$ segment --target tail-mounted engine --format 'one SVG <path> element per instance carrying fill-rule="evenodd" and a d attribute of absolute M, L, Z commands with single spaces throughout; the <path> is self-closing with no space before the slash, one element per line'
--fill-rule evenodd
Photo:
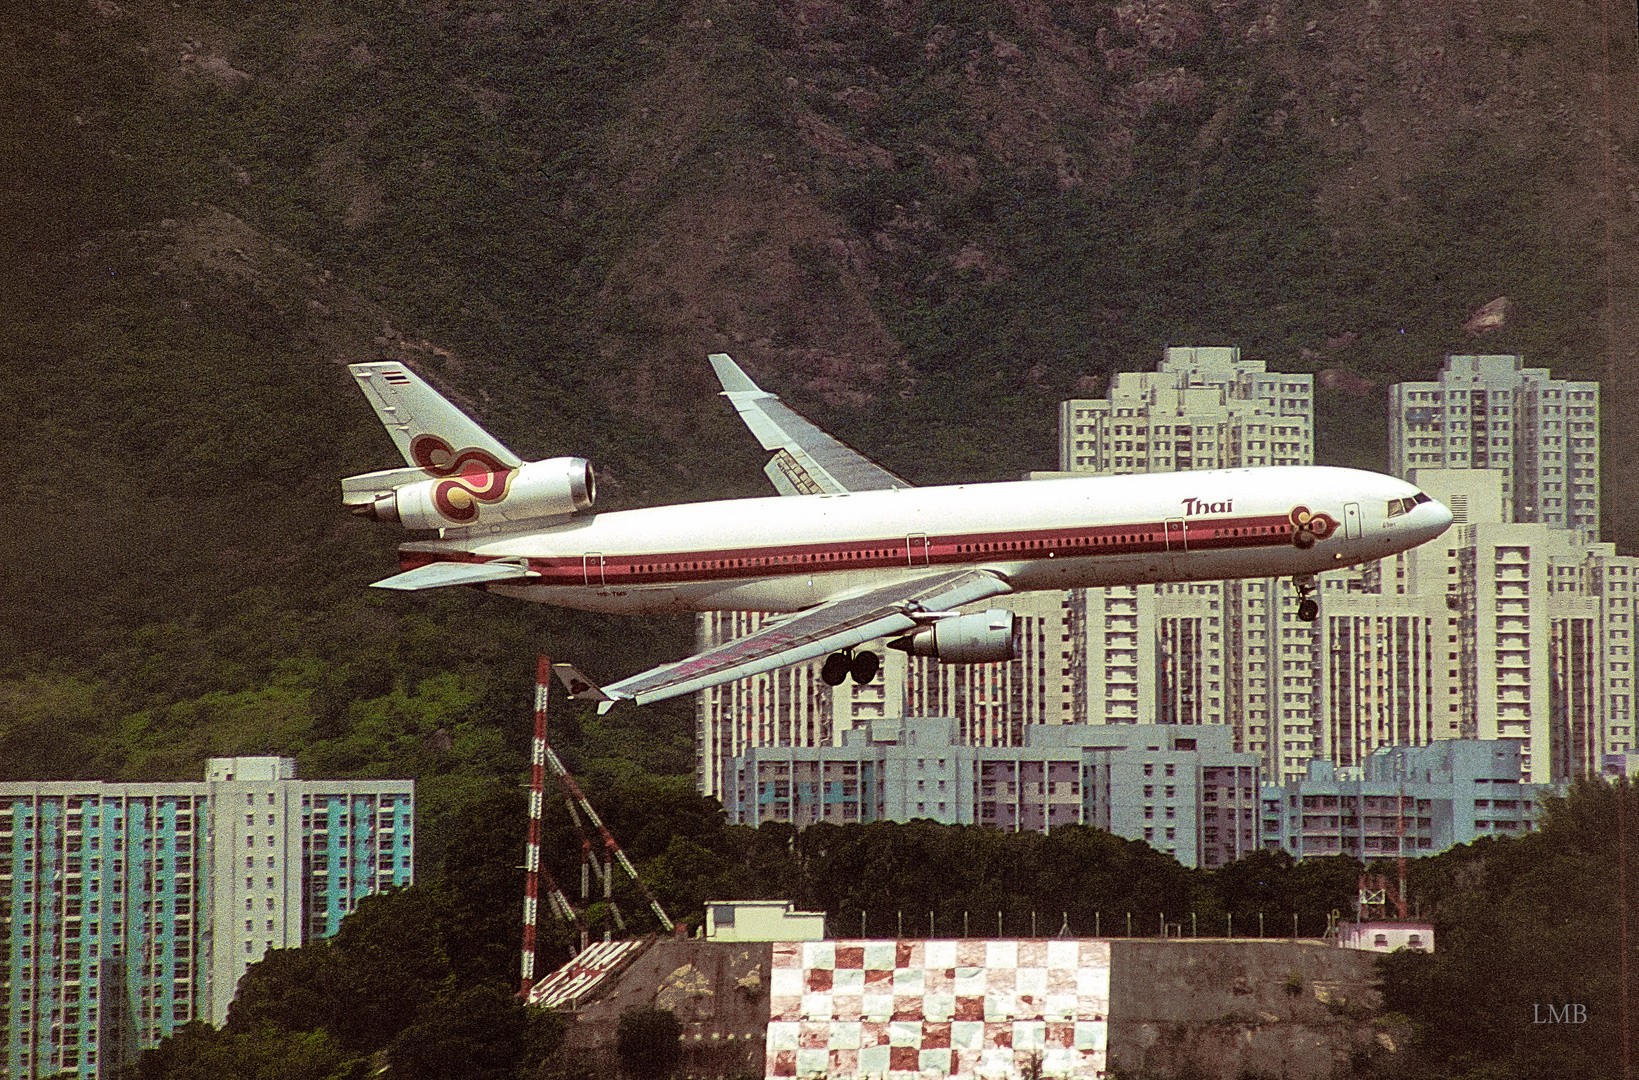
<path fill-rule="evenodd" d="M 1001 609 L 991 609 L 982 612 L 944 617 L 889 643 L 890 647 L 918 656 L 934 657 L 941 663 L 990 663 L 1010 661 L 1020 656 L 1019 641 L 1020 630 L 1015 613 Z"/>
<path fill-rule="evenodd" d="M 344 482 L 344 499 L 357 515 L 374 520 L 401 522 L 407 529 L 443 529 L 506 524 L 532 519 L 564 516 L 593 507 L 596 496 L 594 468 L 584 458 L 566 457 L 526 463 L 509 469 L 485 453 L 470 453 L 438 469 L 449 474 L 403 484 L 409 477 L 427 475 L 422 469 L 403 469 L 351 478 Z"/>

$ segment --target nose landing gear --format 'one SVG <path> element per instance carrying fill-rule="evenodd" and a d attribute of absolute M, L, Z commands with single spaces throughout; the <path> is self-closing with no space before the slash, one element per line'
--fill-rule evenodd
<path fill-rule="evenodd" d="M 1313 595 L 1318 589 L 1312 574 L 1294 575 L 1292 581 L 1299 598 L 1297 617 L 1300 621 L 1313 622 L 1318 618 L 1319 606 Z"/>
<path fill-rule="evenodd" d="M 880 657 L 875 652 L 844 650 L 828 656 L 821 670 L 821 680 L 830 686 L 838 686 L 851 675 L 857 685 L 866 685 L 874 679 L 880 668 Z"/>

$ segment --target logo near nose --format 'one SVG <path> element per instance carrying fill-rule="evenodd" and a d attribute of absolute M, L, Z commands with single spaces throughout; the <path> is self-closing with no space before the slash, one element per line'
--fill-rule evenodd
<path fill-rule="evenodd" d="M 1319 511 L 1312 512 L 1305 506 L 1300 505 L 1291 510 L 1289 516 L 1293 531 L 1292 541 L 1295 546 L 1301 549 L 1312 547 L 1316 541 L 1326 539 L 1337 529 L 1338 521 L 1327 514 Z"/>

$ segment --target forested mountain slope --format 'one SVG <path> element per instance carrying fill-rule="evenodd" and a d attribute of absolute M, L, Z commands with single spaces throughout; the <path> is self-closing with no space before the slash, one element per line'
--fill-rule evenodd
<path fill-rule="evenodd" d="M 1565 376 L 1601 376 L 1632 347 L 1633 276 L 1620 260 L 1606 284 L 1606 197 L 1617 251 L 1633 249 L 1632 19 L 1605 27 L 1602 4 L 1202 2 L 564 3 L 53 0 L 0 22 L 1 158 L 0 390 L 15 451 L 0 617 L 9 680 L 0 691 L 0 772 L 189 776 L 204 752 L 282 750 L 325 769 L 515 769 L 534 647 L 614 675 L 686 649 L 690 628 L 529 611 L 474 595 L 377 598 L 362 586 L 391 570 L 394 536 L 350 519 L 336 507 L 336 477 L 393 463 L 391 450 L 339 365 L 387 353 L 414 363 L 526 456 L 579 452 L 599 463 L 607 506 L 763 492 L 759 452 L 713 395 L 704 353 L 724 348 L 820 422 L 917 482 L 1001 476 L 1054 465 L 1054 403 L 1153 362 L 1163 344 L 1233 344 L 1281 369 L 1322 371 L 1321 458 L 1381 466 L 1383 389 L 1391 379 L 1429 376 L 1446 351 L 1517 351 Z M 1607 516 L 1625 545 L 1629 411 L 1607 410 Z M 691 717 L 684 705 L 626 721 L 668 732 L 644 761 L 666 773 L 688 769 Z M 1462 330 L 1476 307 L 1506 295 L 1507 324 L 1479 338 Z M 1606 170 L 1606 90 L 1617 129 Z"/>

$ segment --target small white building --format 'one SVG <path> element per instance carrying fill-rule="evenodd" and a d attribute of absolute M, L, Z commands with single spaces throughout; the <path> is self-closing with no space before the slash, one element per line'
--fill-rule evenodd
<path fill-rule="evenodd" d="M 1339 926 L 1338 943 L 1340 947 L 1366 951 L 1391 952 L 1404 948 L 1408 950 L 1433 953 L 1434 949 L 1434 935 L 1431 923 L 1401 920 L 1374 920 L 1361 922 L 1343 923 Z"/>
<path fill-rule="evenodd" d="M 706 908 L 705 936 L 707 940 L 728 942 L 797 941 L 816 941 L 825 939 L 825 913 L 796 911 L 792 902 L 780 900 L 731 900 L 727 901 L 708 901 Z"/>

